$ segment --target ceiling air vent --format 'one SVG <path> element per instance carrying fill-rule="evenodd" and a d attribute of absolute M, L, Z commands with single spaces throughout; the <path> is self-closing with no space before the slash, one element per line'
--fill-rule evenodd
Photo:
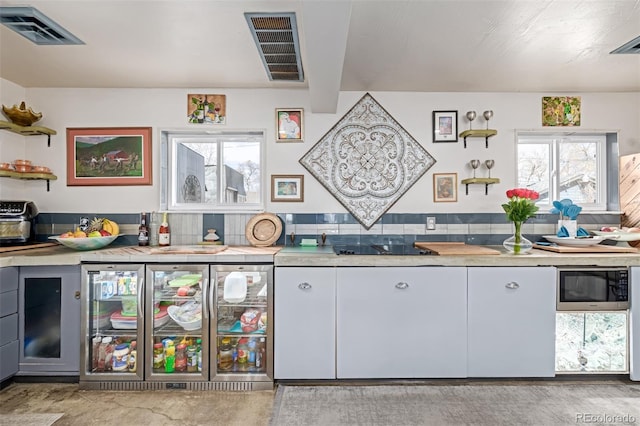
<path fill-rule="evenodd" d="M 32 7 L 0 7 L 0 22 L 9 28 L 23 36 L 38 45 L 72 45 L 85 44 L 82 41 L 56 23 L 38 10 Z"/>
<path fill-rule="evenodd" d="M 610 52 L 610 54 L 640 54 L 640 35 L 634 39 L 630 41 L 618 48 Z"/>
<path fill-rule="evenodd" d="M 270 80 L 275 81 L 304 81 L 296 21 L 294 13 L 244 13 L 249 27 Z"/>

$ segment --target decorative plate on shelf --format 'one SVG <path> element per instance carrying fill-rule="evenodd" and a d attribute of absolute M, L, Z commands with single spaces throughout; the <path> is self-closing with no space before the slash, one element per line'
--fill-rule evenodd
<path fill-rule="evenodd" d="M 246 225 L 245 234 L 247 239 L 252 246 L 263 247 L 267 247 L 273 245 L 279 238 L 282 232 L 282 223 L 277 215 L 270 213 L 263 213 L 253 216 Z"/>
<path fill-rule="evenodd" d="M 568 237 L 559 237 L 555 235 L 544 235 L 542 236 L 550 242 L 563 246 L 581 247 L 597 245 L 601 243 L 605 238 L 601 236 L 584 237 L 580 238 Z"/>

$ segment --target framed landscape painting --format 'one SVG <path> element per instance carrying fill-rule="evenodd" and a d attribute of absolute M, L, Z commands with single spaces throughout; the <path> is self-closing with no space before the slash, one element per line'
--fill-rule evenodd
<path fill-rule="evenodd" d="M 151 127 L 125 127 L 121 128 L 67 128 L 67 186 L 104 186 L 127 185 L 152 185 L 151 148 Z"/>
<path fill-rule="evenodd" d="M 271 201 L 274 202 L 280 201 L 297 202 L 304 202 L 304 175 L 271 175 Z"/>

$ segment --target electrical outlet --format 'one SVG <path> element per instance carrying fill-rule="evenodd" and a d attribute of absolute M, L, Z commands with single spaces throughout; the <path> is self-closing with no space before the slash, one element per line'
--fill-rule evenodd
<path fill-rule="evenodd" d="M 426 225 L 426 229 L 429 230 L 435 230 L 436 228 L 436 218 L 434 217 L 427 217 Z"/>

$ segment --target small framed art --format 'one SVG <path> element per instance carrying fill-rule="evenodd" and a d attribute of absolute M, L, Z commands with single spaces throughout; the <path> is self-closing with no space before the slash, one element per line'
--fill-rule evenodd
<path fill-rule="evenodd" d="M 458 142 L 458 111 L 433 111 L 433 142 Z"/>
<path fill-rule="evenodd" d="M 304 126 L 304 110 L 300 108 L 295 109 L 291 108 L 289 109 L 276 109 L 276 142 L 303 142 Z"/>
<path fill-rule="evenodd" d="M 304 202 L 304 175 L 271 175 L 271 202 Z"/>
<path fill-rule="evenodd" d="M 457 202 L 457 173 L 436 173 L 433 175 L 434 195 L 434 202 Z"/>

